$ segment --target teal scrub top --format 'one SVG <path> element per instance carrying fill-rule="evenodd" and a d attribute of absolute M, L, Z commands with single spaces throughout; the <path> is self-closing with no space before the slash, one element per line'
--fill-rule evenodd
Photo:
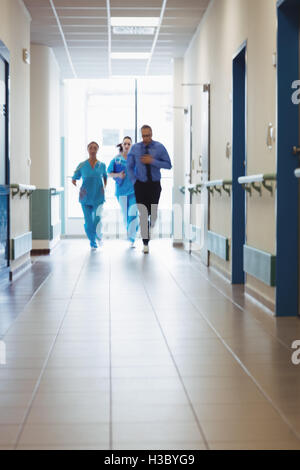
<path fill-rule="evenodd" d="M 122 180 L 119 180 L 119 178 L 114 178 L 115 182 L 115 192 L 117 199 L 121 196 L 127 196 L 134 193 L 134 188 L 127 171 L 127 160 L 121 155 L 117 155 L 110 163 L 107 170 L 107 173 L 118 173 L 124 169 L 126 177 Z"/>
<path fill-rule="evenodd" d="M 82 185 L 80 189 L 79 198 L 79 203 L 87 205 L 99 205 L 105 203 L 104 189 L 103 182 L 103 178 L 107 179 L 106 165 L 102 162 L 97 161 L 94 169 L 90 164 L 88 159 L 78 165 L 73 175 L 72 179 L 78 180 L 82 177 Z"/>

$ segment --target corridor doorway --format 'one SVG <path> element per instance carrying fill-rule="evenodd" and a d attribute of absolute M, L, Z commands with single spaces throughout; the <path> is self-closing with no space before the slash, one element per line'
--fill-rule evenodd
<path fill-rule="evenodd" d="M 247 100 L 247 80 L 246 57 L 247 45 L 245 42 L 240 48 L 233 60 L 233 137 L 232 160 L 232 242 L 231 251 L 232 249 L 232 284 L 245 284 L 245 276 L 243 264 L 243 249 L 246 239 L 246 194 L 243 188 L 238 182 L 238 178 L 246 175 L 247 158 L 246 147 L 247 149 L 246 133 L 247 129 L 246 124 Z"/>
<path fill-rule="evenodd" d="M 278 39 L 277 78 L 278 82 L 277 91 L 277 127 L 278 131 L 277 154 L 277 199 L 276 204 L 277 218 L 276 239 L 277 243 L 276 264 L 276 316 L 299 316 L 299 207 L 299 180 L 295 176 L 295 169 L 300 168 L 299 107 L 299 80 L 300 76 L 299 67 L 299 49 L 300 3 L 296 0 L 281 0 L 277 2 L 278 25 Z"/>

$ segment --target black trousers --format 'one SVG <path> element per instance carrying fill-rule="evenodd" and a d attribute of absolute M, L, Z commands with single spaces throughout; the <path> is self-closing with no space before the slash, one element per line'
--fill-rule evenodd
<path fill-rule="evenodd" d="M 160 181 L 155 182 L 153 181 L 142 182 L 137 180 L 134 186 L 136 200 L 139 212 L 140 218 L 141 234 L 143 241 L 144 245 L 148 245 L 149 240 L 150 236 L 149 231 L 149 227 L 153 228 L 157 219 L 158 211 L 158 205 L 160 197 L 161 191 L 161 186 Z"/>

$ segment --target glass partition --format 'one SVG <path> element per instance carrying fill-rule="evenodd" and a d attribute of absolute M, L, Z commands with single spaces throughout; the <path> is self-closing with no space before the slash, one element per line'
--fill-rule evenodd
<path fill-rule="evenodd" d="M 88 157 L 86 145 L 91 141 L 96 141 L 101 146 L 97 157 L 107 165 L 118 152 L 116 145 L 120 143 L 124 136 L 130 136 L 135 143 L 136 127 L 137 122 L 137 136 L 140 141 L 140 127 L 147 122 L 153 129 L 153 139 L 163 143 L 172 157 L 172 78 L 168 77 L 143 77 L 138 79 L 128 78 L 117 78 L 102 80 L 67 80 L 65 84 L 66 132 L 66 173 L 68 177 L 66 183 L 66 235 L 84 235 L 81 206 L 78 202 L 78 189 L 71 184 L 71 177 L 77 165 Z M 114 181 L 109 178 L 106 193 L 106 202 L 104 206 L 103 223 L 104 235 L 112 237 L 125 235 L 118 203 L 114 195 L 115 191 Z M 159 230 L 166 225 L 162 230 L 171 235 L 172 171 L 162 170 L 162 183 L 163 189 L 160 204 Z"/>

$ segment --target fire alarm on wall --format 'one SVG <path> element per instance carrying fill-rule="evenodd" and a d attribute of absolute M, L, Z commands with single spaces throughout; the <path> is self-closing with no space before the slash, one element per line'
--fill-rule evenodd
<path fill-rule="evenodd" d="M 23 60 L 26 64 L 30 64 L 30 53 L 27 49 L 23 49 Z"/>

